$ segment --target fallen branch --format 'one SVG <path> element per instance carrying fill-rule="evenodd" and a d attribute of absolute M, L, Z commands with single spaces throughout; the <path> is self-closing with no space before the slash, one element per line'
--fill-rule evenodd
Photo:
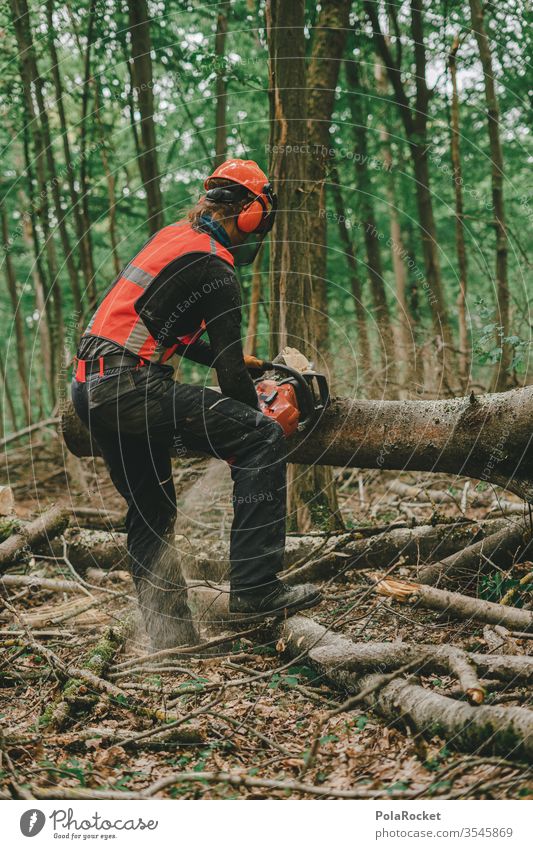
<path fill-rule="evenodd" d="M 0 580 L 0 587 L 11 588 L 27 587 L 31 590 L 45 590 L 53 592 L 83 592 L 83 588 L 78 582 L 65 580 L 44 578 L 32 575 L 4 575 Z"/>
<path fill-rule="evenodd" d="M 45 541 L 47 541 L 63 532 L 69 523 L 69 515 L 67 511 L 59 506 L 55 506 L 47 511 L 30 523 L 18 527 L 17 532 L 0 544 L 0 572 L 4 571 L 10 566 L 29 554 L 32 548 L 36 548 Z"/>
<path fill-rule="evenodd" d="M 416 733 L 422 733 L 429 737 L 439 736 L 459 750 L 487 752 L 510 758 L 530 758 L 533 754 L 533 713 L 525 709 L 513 707 L 483 706 L 474 707 L 448 698 L 400 677 L 373 692 L 365 699 L 366 703 L 388 722 L 406 724 Z M 281 626 L 280 632 L 287 651 L 292 655 L 298 655 L 307 650 L 309 663 L 336 687 L 356 693 L 371 685 L 378 669 L 380 675 L 388 668 L 398 668 L 413 660 L 419 653 L 421 664 L 419 672 L 431 665 L 435 668 L 449 667 L 451 659 L 450 651 L 459 651 L 448 646 L 413 646 L 401 643 L 356 643 L 328 630 L 312 620 L 296 615 Z M 475 665 L 475 656 L 467 655 L 468 659 Z M 533 660 L 529 669 L 533 672 Z M 500 659 L 507 663 L 508 657 Z"/>
<path fill-rule="evenodd" d="M 441 611 L 453 617 L 477 621 L 495 625 L 502 625 L 511 630 L 517 630 L 528 631 L 533 630 L 533 611 L 509 607 L 499 604 L 417 583 L 397 580 L 390 577 L 382 580 L 377 579 L 376 592 L 393 598 L 398 601 L 420 606 L 433 610 Z"/>
<path fill-rule="evenodd" d="M 443 583 L 447 585 L 460 585 L 464 587 L 475 585 L 480 572 L 486 571 L 491 566 L 506 569 L 522 559 L 526 559 L 532 539 L 532 529 L 528 519 L 513 523 L 508 523 L 505 527 L 443 560 L 421 568 L 418 575 L 420 583 L 432 585 Z"/>
<path fill-rule="evenodd" d="M 496 520 L 496 524 L 490 523 L 422 525 L 412 528 L 395 528 L 387 532 L 367 538 L 356 539 L 357 534 L 346 534 L 339 537 L 332 537 L 317 557 L 310 560 L 298 568 L 285 571 L 279 576 L 288 583 L 292 584 L 310 580 L 321 580 L 345 574 L 349 569 L 386 568 L 400 559 L 405 563 L 418 563 L 456 552 L 502 527 L 502 520 Z"/>
<path fill-rule="evenodd" d="M 31 784 L 31 789 L 36 799 L 104 799 L 111 800 L 152 798 L 169 787 L 186 782 L 207 782 L 211 784 L 227 784 L 233 787 L 258 788 L 282 791 L 326 798 L 353 799 L 407 799 L 413 797 L 413 792 L 393 790 L 370 790 L 362 788 L 353 790 L 343 790 L 322 785 L 318 786 L 291 780 L 263 779 L 250 776 L 244 773 L 226 772 L 191 772 L 175 773 L 163 777 L 140 793 L 116 790 L 94 790 L 87 788 L 77 788 L 56 786 L 47 788 Z"/>

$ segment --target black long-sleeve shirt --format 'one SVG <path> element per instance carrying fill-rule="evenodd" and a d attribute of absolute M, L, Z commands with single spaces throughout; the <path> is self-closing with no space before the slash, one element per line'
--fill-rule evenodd
<path fill-rule="evenodd" d="M 219 384 L 223 394 L 258 409 L 257 394 L 251 377 L 244 363 L 241 336 L 241 300 L 239 283 L 231 266 L 213 254 L 191 253 L 179 257 L 164 268 L 135 302 L 135 308 L 151 335 L 163 346 L 169 348 L 178 343 L 177 353 L 203 365 L 216 369 Z M 84 336 L 77 351 L 80 359 L 91 359 L 124 350 L 120 346 L 96 336 Z M 194 333 L 204 321 L 209 343 L 200 339 L 187 345 L 179 343 L 178 338 Z"/>

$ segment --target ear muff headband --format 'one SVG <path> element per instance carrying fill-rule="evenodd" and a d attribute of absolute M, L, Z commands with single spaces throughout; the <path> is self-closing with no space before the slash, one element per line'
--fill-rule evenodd
<path fill-rule="evenodd" d="M 240 212 L 236 222 L 239 230 L 244 233 L 263 232 L 268 232 L 272 228 L 276 205 L 275 198 L 268 184 L 265 188 L 268 192 L 267 197 L 272 206 L 270 213 L 262 196 L 255 196 Z M 240 185 L 228 187 L 219 187 L 211 189 L 206 192 L 206 199 L 219 203 L 234 203 L 241 199 L 248 194 L 248 190 Z"/>

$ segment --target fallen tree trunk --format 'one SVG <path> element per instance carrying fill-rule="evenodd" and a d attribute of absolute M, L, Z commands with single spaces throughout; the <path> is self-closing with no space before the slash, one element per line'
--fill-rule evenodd
<path fill-rule="evenodd" d="M 288 570 L 279 576 L 289 584 L 312 580 L 320 580 L 343 575 L 350 569 L 387 568 L 401 558 L 404 563 L 415 564 L 456 552 L 508 524 L 504 519 L 493 522 L 475 523 L 458 523 L 451 525 L 422 525 L 412 528 L 399 528 L 365 539 L 356 539 L 357 533 L 332 537 L 324 548 L 299 568 Z"/>
<path fill-rule="evenodd" d="M 397 400 L 334 399 L 312 431 L 291 437 L 287 444 L 287 458 L 290 462 L 368 468 L 440 472 L 463 475 L 493 483 L 511 491 L 533 503 L 533 438 L 531 427 L 533 416 L 533 385 L 506 392 L 467 398 L 425 401 Z M 78 456 L 89 456 L 98 451 L 72 407 L 68 405 L 63 415 L 61 428 L 67 447 Z"/>
<path fill-rule="evenodd" d="M 429 738 L 438 736 L 446 740 L 448 744 L 460 750 L 494 754 L 511 759 L 530 759 L 533 755 L 533 712 L 518 707 L 480 706 L 474 707 L 439 694 L 403 677 L 399 677 L 370 693 L 363 701 L 390 723 L 410 726 L 414 733 L 420 733 Z M 374 643 L 358 644 L 324 628 L 312 620 L 301 616 L 292 616 L 281 626 L 280 635 L 288 652 L 295 657 L 305 652 L 312 666 L 335 686 L 352 693 L 357 693 L 368 687 L 385 669 L 396 668 L 416 660 L 417 652 L 420 659 L 420 671 L 429 665 L 433 668 L 445 665 L 443 650 L 453 648 L 444 646 L 412 646 L 400 643 Z M 533 661 L 529 660 L 530 672 L 533 672 Z M 473 663 L 476 656 L 468 655 Z"/>
<path fill-rule="evenodd" d="M 509 522 L 500 530 L 439 562 L 431 564 L 420 569 L 418 576 L 420 583 L 432 585 L 441 584 L 459 586 L 466 588 L 475 584 L 480 573 L 494 566 L 505 569 L 525 558 L 530 550 L 533 535 L 529 519 L 515 522 Z"/>
<path fill-rule="evenodd" d="M 57 506 L 50 509 L 33 521 L 24 525 L 18 524 L 17 531 L 0 544 L 0 573 L 11 565 L 30 553 L 30 550 L 58 535 L 66 528 L 69 522 L 69 515 L 67 511 Z"/>
<path fill-rule="evenodd" d="M 386 578 L 378 581 L 376 591 L 381 594 L 391 597 L 398 601 L 421 606 L 428 609 L 440 611 L 454 617 L 461 619 L 468 619 L 494 625 L 502 625 L 511 630 L 528 632 L 533 630 L 533 611 L 510 607 L 461 594 L 439 589 L 422 584 Z"/>

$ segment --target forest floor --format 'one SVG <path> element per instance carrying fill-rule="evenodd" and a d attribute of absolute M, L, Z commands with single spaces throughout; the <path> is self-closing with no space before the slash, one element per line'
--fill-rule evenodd
<path fill-rule="evenodd" d="M 0 713 L 2 723 L 0 789 L 5 798 L 101 797 L 130 794 L 193 799 L 342 797 L 350 793 L 369 798 L 532 798 L 533 778 L 527 764 L 454 751 L 453 742 L 414 734 L 400 717 L 395 728 L 361 706 L 322 722 L 343 700 L 306 662 L 288 663 L 282 647 L 264 628 L 253 629 L 206 648 L 144 663 L 147 648 L 140 630 L 134 631 L 104 674 L 126 697 L 101 692 L 76 700 L 61 722 L 49 723 L 50 708 L 63 700 L 61 668 L 79 667 L 112 626 L 125 619 L 135 606 L 133 584 L 123 565 L 104 575 L 95 562 L 81 597 L 33 586 L 3 592 L 17 614 L 5 610 L 0 625 Z M 316 621 L 359 640 L 447 643 L 481 653 L 495 650 L 483 624 L 449 619 L 436 612 L 408 608 L 389 598 L 363 592 L 380 569 L 362 569 L 323 583 L 324 602 L 310 613 Z M 348 528 L 404 522 L 409 524 L 498 515 L 497 503 L 471 509 L 467 504 L 475 486 L 464 479 L 355 471 L 343 472 L 339 479 L 340 504 Z M 79 461 L 65 473 L 64 458 L 55 442 L 35 440 L 33 448 L 12 447 L 2 480 L 14 489 L 18 518 L 34 516 L 54 503 L 103 510 L 106 516 L 124 514 L 123 502 L 113 489 L 101 461 Z M 180 511 L 177 530 L 195 547 L 227 535 L 231 518 L 229 479 L 224 465 L 186 459 L 174 464 Z M 531 563 L 521 563 L 505 573 L 489 571 L 480 590 L 488 598 L 497 600 L 531 571 Z M 9 573 L 73 580 L 65 560 L 34 557 L 9 569 Z M 392 480 L 452 492 L 454 500 L 442 505 L 398 496 L 389 488 Z M 526 705 L 523 691 L 501 689 L 487 694 L 487 704 Z M 445 675 L 422 678 L 423 686 L 446 694 L 456 690 L 456 681 Z M 416 566 L 399 560 L 394 576 L 409 579 L 416 577 Z M 176 735 L 160 739 L 153 731 L 175 721 Z M 524 586 L 514 604 L 531 606 L 533 594 Z M 528 655 L 532 640 L 515 639 L 515 652 Z M 311 764 L 309 753 L 317 732 L 321 741 Z M 169 776 L 168 786 L 159 789 L 156 782 Z M 209 480 L 207 504 L 202 481 Z M 205 641 L 213 641 L 213 633 L 204 633 Z"/>

